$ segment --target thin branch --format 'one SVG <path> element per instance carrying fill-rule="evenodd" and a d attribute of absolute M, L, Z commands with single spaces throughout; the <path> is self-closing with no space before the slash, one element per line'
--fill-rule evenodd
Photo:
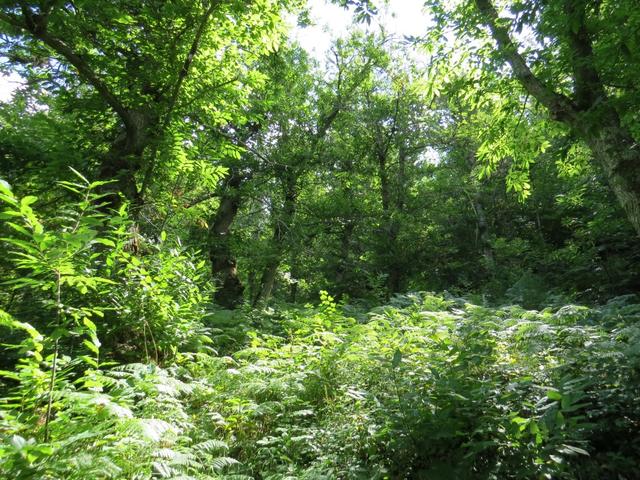
<path fill-rule="evenodd" d="M 529 95 L 528 91 L 524 101 L 517 121 L 514 130 L 515 131 L 518 127 L 523 118 L 527 103 L 529 99 Z"/>
<path fill-rule="evenodd" d="M 579 28 L 567 27 L 568 42 L 571 47 L 572 55 L 569 56 L 574 74 L 575 94 L 576 102 L 581 110 L 587 110 L 601 101 L 606 100 L 606 94 L 599 75 L 594 65 L 595 61 L 593 54 L 592 41 L 585 24 L 586 18 L 585 3 L 582 1 L 568 0 L 565 5 L 565 12 L 571 20 L 569 25 L 577 24 Z"/>
<path fill-rule="evenodd" d="M 209 19 L 215 9 L 218 5 L 220 1 L 212 1 L 209 7 L 206 11 L 197 29 L 190 49 L 180 70 L 169 101 L 168 108 L 165 115 L 170 117 L 177 102 L 184 81 L 188 75 L 194 59 L 197 53 L 204 33 L 209 21 Z"/>

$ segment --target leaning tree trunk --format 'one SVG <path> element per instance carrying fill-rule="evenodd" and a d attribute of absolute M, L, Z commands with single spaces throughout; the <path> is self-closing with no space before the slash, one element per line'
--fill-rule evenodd
<path fill-rule="evenodd" d="M 605 123 L 596 131 L 583 132 L 581 135 L 590 148 L 595 158 L 603 169 L 610 187 L 621 205 L 634 229 L 640 236 L 640 144 L 634 140 L 628 131 L 620 125 L 620 121 L 616 112 L 609 112 L 606 116 Z"/>

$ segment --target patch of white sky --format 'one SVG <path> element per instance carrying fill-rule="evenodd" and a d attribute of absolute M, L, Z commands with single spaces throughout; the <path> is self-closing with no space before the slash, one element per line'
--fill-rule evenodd
<path fill-rule="evenodd" d="M 406 36 L 420 37 L 427 33 L 431 21 L 424 9 L 424 0 L 391 0 L 385 5 L 380 5 L 378 14 L 373 17 L 370 25 L 363 23 L 356 23 L 353 19 L 353 11 L 338 6 L 325 0 L 309 0 L 310 16 L 313 25 L 303 27 L 295 26 L 296 19 L 293 15 L 288 21 L 294 25 L 291 37 L 296 41 L 313 57 L 322 63 L 330 49 L 333 42 L 339 38 L 345 38 L 353 31 L 357 29 L 364 29 L 370 31 L 377 31 L 382 27 L 387 34 L 401 40 Z"/>
<path fill-rule="evenodd" d="M 8 74 L 0 74 L 0 102 L 7 102 L 11 100 L 13 95 L 14 91 L 22 85 L 22 77 L 14 72 Z"/>

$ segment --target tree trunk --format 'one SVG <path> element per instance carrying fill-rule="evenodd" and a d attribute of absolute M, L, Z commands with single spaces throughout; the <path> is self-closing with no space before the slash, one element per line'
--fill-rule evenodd
<path fill-rule="evenodd" d="M 296 210 L 297 190 L 297 173 L 293 171 L 290 166 L 285 174 L 284 185 L 284 201 L 281 215 L 276 215 L 273 230 L 272 248 L 267 260 L 260 282 L 260 288 L 252 303 L 254 307 L 261 302 L 267 301 L 271 296 L 275 282 L 277 271 L 282 259 L 282 256 L 286 247 L 287 236 L 287 231 L 292 225 Z"/>
<path fill-rule="evenodd" d="M 225 308 L 234 309 L 242 302 L 244 287 L 238 277 L 236 260 L 231 251 L 230 238 L 230 228 L 239 210 L 241 200 L 239 189 L 245 178 L 238 169 L 233 169 L 224 183 L 224 191 L 221 196 L 219 206 L 213 217 L 209 231 L 209 256 L 216 287 L 216 291 L 214 295 L 214 301 Z"/>
<path fill-rule="evenodd" d="M 398 260 L 405 258 L 398 243 L 398 239 L 402 225 L 401 219 L 391 214 L 389 216 L 389 251 L 391 255 L 389 266 L 388 288 L 390 294 L 400 293 L 402 288 L 405 271 L 404 264 Z M 407 161 L 407 152 L 404 143 L 403 134 L 400 134 L 397 144 L 398 156 L 398 166 L 397 183 L 394 208 L 396 214 L 401 216 L 405 210 L 407 175 L 406 171 Z"/>
<path fill-rule="evenodd" d="M 262 302 L 266 302 L 270 297 L 272 293 L 278 268 L 280 261 L 279 257 L 276 253 L 268 262 L 263 271 L 260 282 L 260 288 L 257 295 L 254 299 L 252 306 L 255 307 Z"/>
<path fill-rule="evenodd" d="M 465 143 L 460 148 L 466 149 L 466 162 L 468 169 L 469 176 L 471 176 L 472 192 L 469 196 L 476 218 L 477 232 L 477 240 L 484 260 L 484 264 L 489 274 L 493 274 L 495 270 L 495 259 L 490 240 L 490 235 L 488 223 L 486 216 L 480 182 L 475 178 L 473 173 L 477 163 L 476 154 L 476 147 Z"/>
<path fill-rule="evenodd" d="M 617 112 L 611 111 L 606 114 L 598 117 L 601 123 L 596 131 L 580 132 L 581 136 L 590 148 L 594 156 L 605 172 L 609 185 L 625 212 L 636 233 L 640 236 L 640 146 L 626 129 L 621 126 Z M 584 126 L 576 126 L 576 129 L 582 129 Z"/>
<path fill-rule="evenodd" d="M 481 250 L 485 265 L 490 274 L 495 271 L 495 260 L 490 240 L 489 230 L 485 212 L 484 209 L 481 193 L 478 191 L 472 195 L 472 203 L 476 215 L 478 234 L 479 245 Z"/>
<path fill-rule="evenodd" d="M 405 202 L 406 166 L 406 151 L 398 141 L 398 169 L 396 191 L 392 191 L 388 168 L 388 159 L 389 145 L 392 139 L 387 137 L 386 142 L 379 141 L 377 149 L 378 173 L 380 184 L 380 191 L 383 214 L 383 224 L 382 233 L 384 237 L 381 242 L 384 250 L 382 254 L 384 260 L 387 277 L 387 289 L 389 294 L 400 292 L 404 273 L 403 265 L 398 262 L 399 256 L 398 240 L 401 224 L 395 215 L 403 213 Z M 396 117 L 391 135 L 397 131 Z"/>
<path fill-rule="evenodd" d="M 125 200 L 130 202 L 134 210 L 134 216 L 138 214 L 142 204 L 142 197 L 137 185 L 135 175 L 141 168 L 145 150 L 151 143 L 153 139 L 149 132 L 153 131 L 157 124 L 157 117 L 150 112 L 132 111 L 129 115 L 130 120 L 128 125 L 113 143 L 101 162 L 97 174 L 99 180 L 104 181 L 114 180 L 115 182 L 104 186 L 106 207 L 116 209 L 120 206 L 122 201 L 119 194 L 123 196 Z"/>

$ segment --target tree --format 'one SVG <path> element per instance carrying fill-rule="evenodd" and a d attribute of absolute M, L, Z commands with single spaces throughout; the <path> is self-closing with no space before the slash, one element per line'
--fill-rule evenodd
<path fill-rule="evenodd" d="M 640 26 L 640 18 L 635 12 L 634 1 L 598 2 L 586 0 L 564 0 L 557 2 L 519 1 L 509 3 L 507 10 L 502 12 L 489 0 L 475 0 L 471 9 L 468 5 L 459 8 L 453 17 L 445 14 L 439 19 L 453 18 L 462 31 L 473 37 L 481 37 L 484 30 L 476 28 L 478 24 L 486 26 L 497 46 L 493 53 L 483 48 L 481 55 L 491 55 L 498 63 L 506 63 L 524 90 L 546 108 L 551 119 L 566 126 L 576 138 L 588 146 L 595 160 L 605 173 L 608 183 L 637 233 L 640 234 L 640 149 L 636 148 L 638 132 L 633 123 L 639 104 L 638 90 L 634 79 L 638 73 L 638 50 L 628 47 L 634 43 L 634 34 Z M 525 27 L 533 33 L 534 38 L 525 43 L 516 39 Z M 443 15 L 444 9 L 436 7 L 436 11 Z"/>
<path fill-rule="evenodd" d="M 236 1 L 170 2 L 59 2 L 54 0 L 38 2 L 4 2 L 0 13 L 0 21 L 6 26 L 10 40 L 1 51 L 28 76 L 45 79 L 44 85 L 57 95 L 73 98 L 80 96 L 94 98 L 91 108 L 109 112 L 104 127 L 110 132 L 107 151 L 98 154 L 97 177 L 103 180 L 116 179 L 115 189 L 140 208 L 154 175 L 160 147 L 166 146 L 167 133 L 184 130 L 175 124 L 188 123 L 188 115 L 197 112 L 212 124 L 224 122 L 235 114 L 227 105 L 243 101 L 257 78 L 249 69 L 250 63 L 261 54 L 272 50 L 279 41 L 281 31 L 280 10 L 295 3 L 287 0 L 276 2 L 262 0 L 248 3 Z M 118 195 L 111 195 L 111 204 L 118 205 Z M 227 108 L 217 108 L 223 98 Z"/>
<path fill-rule="evenodd" d="M 273 289 L 275 278 L 290 237 L 288 231 L 292 228 L 296 213 L 301 179 L 309 170 L 322 164 L 321 147 L 338 115 L 350 106 L 353 94 L 369 76 L 378 59 L 374 38 L 355 34 L 346 42 L 338 41 L 333 51 L 333 78 L 325 85 L 320 81 L 314 94 L 318 101 L 310 105 L 305 101 L 310 90 L 307 82 L 298 83 L 296 92 L 301 95 L 296 112 L 288 110 L 288 115 L 280 119 L 276 129 L 278 135 L 271 157 L 275 166 L 275 173 L 282 195 L 277 204 L 271 203 L 271 216 L 273 236 L 259 283 L 260 287 L 252 301 L 254 305 L 269 298 Z"/>

